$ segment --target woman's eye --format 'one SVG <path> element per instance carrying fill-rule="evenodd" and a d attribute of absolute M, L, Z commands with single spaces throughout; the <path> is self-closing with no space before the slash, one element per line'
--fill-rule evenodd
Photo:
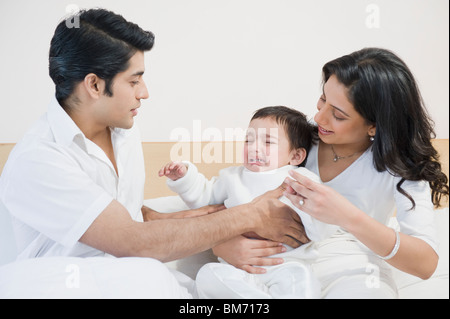
<path fill-rule="evenodd" d="M 335 112 L 332 112 L 333 117 L 337 120 L 340 121 L 345 120 L 345 118 L 337 116 Z"/>

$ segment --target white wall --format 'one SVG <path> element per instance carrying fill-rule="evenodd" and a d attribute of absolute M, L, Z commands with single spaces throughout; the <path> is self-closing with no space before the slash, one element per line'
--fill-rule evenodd
<path fill-rule="evenodd" d="M 436 126 L 438 138 L 449 138 L 449 0 L 201 0 L 75 0 L 67 1 L 0 0 L 0 143 L 17 142 L 28 128 L 46 109 L 54 89 L 48 74 L 48 56 L 49 43 L 56 25 L 65 14 L 69 4 L 76 4 L 79 8 L 103 7 L 114 11 L 156 34 L 156 45 L 146 56 L 147 71 L 145 77 L 150 93 L 150 99 L 143 102 L 138 119 L 144 141 L 169 141 L 171 134 L 182 129 L 193 137 L 208 132 L 207 128 L 214 128 L 218 137 L 224 138 L 226 128 L 245 128 L 253 111 L 266 105 L 285 105 L 299 108 L 312 119 L 320 90 L 321 67 L 327 61 L 367 46 L 378 46 L 388 48 L 396 52 L 404 59 L 418 79 L 423 95 Z"/>

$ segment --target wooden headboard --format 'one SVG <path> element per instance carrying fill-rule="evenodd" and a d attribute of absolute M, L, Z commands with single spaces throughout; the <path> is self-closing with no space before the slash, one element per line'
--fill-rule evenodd
<path fill-rule="evenodd" d="M 220 169 L 233 165 L 241 165 L 242 161 L 242 148 L 243 144 L 239 142 L 222 142 L 184 143 L 164 142 L 162 143 L 156 142 L 143 143 L 144 156 L 146 165 L 146 173 L 145 196 L 146 199 L 164 196 L 176 195 L 166 187 L 166 177 L 162 178 L 158 176 L 158 172 L 161 167 L 171 160 L 171 153 L 173 158 L 179 156 L 179 159 L 188 160 L 195 162 L 201 172 L 208 178 L 215 176 Z M 437 139 L 432 141 L 440 155 L 440 160 L 443 166 L 444 171 L 449 177 L 449 139 Z M 15 144 L 0 144 L 0 174 L 9 154 Z M 444 206 L 448 206 L 448 201 Z"/>

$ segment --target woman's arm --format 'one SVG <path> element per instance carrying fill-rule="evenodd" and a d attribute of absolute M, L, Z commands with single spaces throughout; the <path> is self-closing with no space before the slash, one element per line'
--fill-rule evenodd
<path fill-rule="evenodd" d="M 289 186 L 284 194 L 291 200 L 294 205 L 315 218 L 324 222 L 340 226 L 348 231 L 376 254 L 382 256 L 386 256 L 393 250 L 396 239 L 395 232 L 390 228 L 364 213 L 336 191 L 326 185 L 315 183 L 303 176 L 293 171 L 291 175 L 296 180 L 288 179 L 285 181 Z M 429 278 L 434 272 L 437 266 L 438 257 L 433 248 L 424 241 L 418 238 L 404 234 L 400 234 L 400 247 L 396 255 L 387 262 L 399 269 L 424 279 Z M 300 200 L 303 200 L 303 205 L 300 205 Z"/>
<path fill-rule="evenodd" d="M 424 279 L 431 277 L 437 266 L 438 260 L 438 256 L 432 247 L 422 240 L 415 237 L 400 233 L 400 244 L 398 252 L 390 259 L 386 261 L 393 266 L 403 271 Z M 363 212 L 355 212 L 353 218 L 347 221 L 347 225 L 342 227 L 351 233 L 370 249 L 380 256 L 386 256 L 390 254 L 394 247 L 396 241 L 396 237 L 395 233 L 392 229 L 377 221 Z"/>

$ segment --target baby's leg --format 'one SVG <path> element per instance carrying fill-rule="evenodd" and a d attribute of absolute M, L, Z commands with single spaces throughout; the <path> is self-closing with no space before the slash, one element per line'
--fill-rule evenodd
<path fill-rule="evenodd" d="M 260 275 L 253 275 L 228 264 L 214 263 L 209 263 L 202 267 L 199 271 L 196 278 L 196 285 L 199 298 L 206 299 L 216 299 L 220 298 L 235 299 L 249 298 L 260 299 L 264 299 L 271 298 L 267 288 L 262 281 L 258 280 Z"/>
<path fill-rule="evenodd" d="M 287 262 L 281 265 L 270 267 L 267 273 L 262 275 L 258 275 L 268 288 L 271 296 L 276 299 L 313 299 L 321 297 L 321 288 L 320 283 L 317 278 L 316 278 L 307 264 L 302 262 Z"/>

